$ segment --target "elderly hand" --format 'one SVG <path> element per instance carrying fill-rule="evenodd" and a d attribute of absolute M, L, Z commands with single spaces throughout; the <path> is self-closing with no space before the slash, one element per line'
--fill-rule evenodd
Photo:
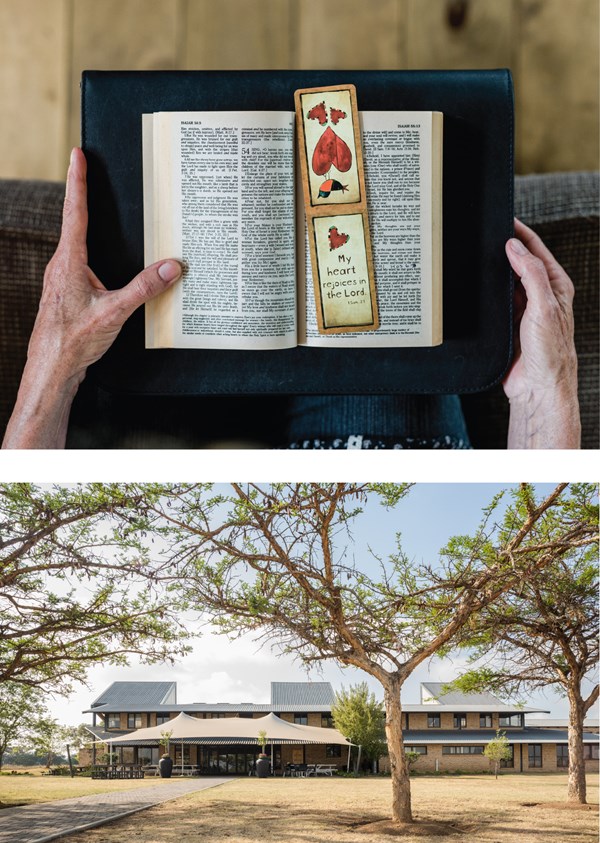
<path fill-rule="evenodd" d="M 577 394 L 577 359 L 575 350 L 572 303 L 575 290 L 569 277 L 537 235 L 520 221 L 515 219 L 515 238 L 506 243 L 506 253 L 513 269 L 520 279 L 515 292 L 516 330 L 514 361 L 504 381 L 504 390 L 510 402 L 508 448 L 578 448 L 580 444 L 580 424 Z"/>
<path fill-rule="evenodd" d="M 46 270 L 39 309 L 28 348 L 28 356 L 15 408 L 6 431 L 3 448 L 55 448 L 64 447 L 71 404 L 88 366 L 100 358 L 112 344 L 124 323 L 137 307 L 170 287 L 181 275 L 181 265 L 175 260 L 160 261 L 146 268 L 121 290 L 108 291 L 87 264 L 87 208 L 86 163 L 84 153 L 77 148 L 72 151 L 66 187 L 61 237 L 57 249 Z"/>

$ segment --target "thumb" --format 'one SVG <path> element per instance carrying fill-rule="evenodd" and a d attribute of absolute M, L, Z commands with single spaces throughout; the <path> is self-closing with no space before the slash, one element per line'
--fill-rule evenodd
<path fill-rule="evenodd" d="M 113 292 L 113 303 L 128 317 L 142 304 L 163 292 L 173 285 L 175 281 L 181 277 L 183 270 L 182 264 L 175 260 L 170 259 L 165 261 L 159 261 L 145 268 L 123 288 Z"/>
<path fill-rule="evenodd" d="M 536 311 L 543 314 L 556 303 L 545 264 L 541 259 L 529 251 L 520 240 L 513 238 L 506 243 L 506 253 L 512 268 L 519 276 L 527 298 L 527 306 Z"/>

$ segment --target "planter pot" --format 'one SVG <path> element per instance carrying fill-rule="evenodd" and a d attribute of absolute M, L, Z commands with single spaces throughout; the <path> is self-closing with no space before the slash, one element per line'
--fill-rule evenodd
<path fill-rule="evenodd" d="M 268 758 L 259 758 L 256 763 L 256 773 L 257 777 L 261 778 L 265 778 L 269 776 L 270 772 L 270 762 Z"/>
<path fill-rule="evenodd" d="M 173 763 L 172 759 L 169 757 L 159 759 L 159 768 L 160 776 L 164 778 L 170 778 L 172 773 Z"/>

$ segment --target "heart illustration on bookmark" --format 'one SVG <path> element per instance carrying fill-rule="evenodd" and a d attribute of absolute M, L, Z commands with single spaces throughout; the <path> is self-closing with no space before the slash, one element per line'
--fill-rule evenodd
<path fill-rule="evenodd" d="M 340 247 L 344 245 L 350 239 L 348 234 L 339 232 L 337 226 L 333 226 L 329 228 L 328 236 L 330 247 L 330 251 Z"/>
<path fill-rule="evenodd" d="M 332 165 L 340 172 L 347 172 L 350 168 L 352 164 L 352 153 L 349 147 L 344 140 L 337 135 L 329 126 L 323 133 L 315 147 L 312 158 L 312 168 L 316 175 L 320 176 L 328 173 Z"/>

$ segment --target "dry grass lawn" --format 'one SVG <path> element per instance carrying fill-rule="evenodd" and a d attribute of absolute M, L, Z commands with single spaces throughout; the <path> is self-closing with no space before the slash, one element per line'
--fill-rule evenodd
<path fill-rule="evenodd" d="M 233 843 L 336 843 L 380 843 L 404 840 L 420 843 L 439 843 L 443 838 L 427 833 L 414 837 L 403 832 L 395 837 L 376 832 L 367 836 L 357 832 L 366 824 L 388 817 L 391 789 L 389 780 L 315 779 L 234 779 L 222 786 L 186 796 L 113 823 L 68 838 L 68 843 L 194 843 L 202 841 L 227 841 Z M 598 840 L 597 773 L 587 777 L 592 799 L 597 803 L 592 809 L 565 810 L 562 805 L 566 792 L 566 775 L 504 775 L 497 782 L 490 776 L 476 776 L 444 778 L 417 778 L 412 781 L 413 806 L 416 819 L 424 823 L 444 823 L 448 840 L 458 843 L 588 843 Z"/>
<path fill-rule="evenodd" d="M 154 777 L 141 780 L 94 780 L 84 777 L 42 776 L 38 773 L 30 776 L 16 776 L 4 775 L 0 776 L 0 808 L 4 808 L 88 795 L 112 791 L 118 791 L 140 787 L 144 787 L 157 783 Z"/>

